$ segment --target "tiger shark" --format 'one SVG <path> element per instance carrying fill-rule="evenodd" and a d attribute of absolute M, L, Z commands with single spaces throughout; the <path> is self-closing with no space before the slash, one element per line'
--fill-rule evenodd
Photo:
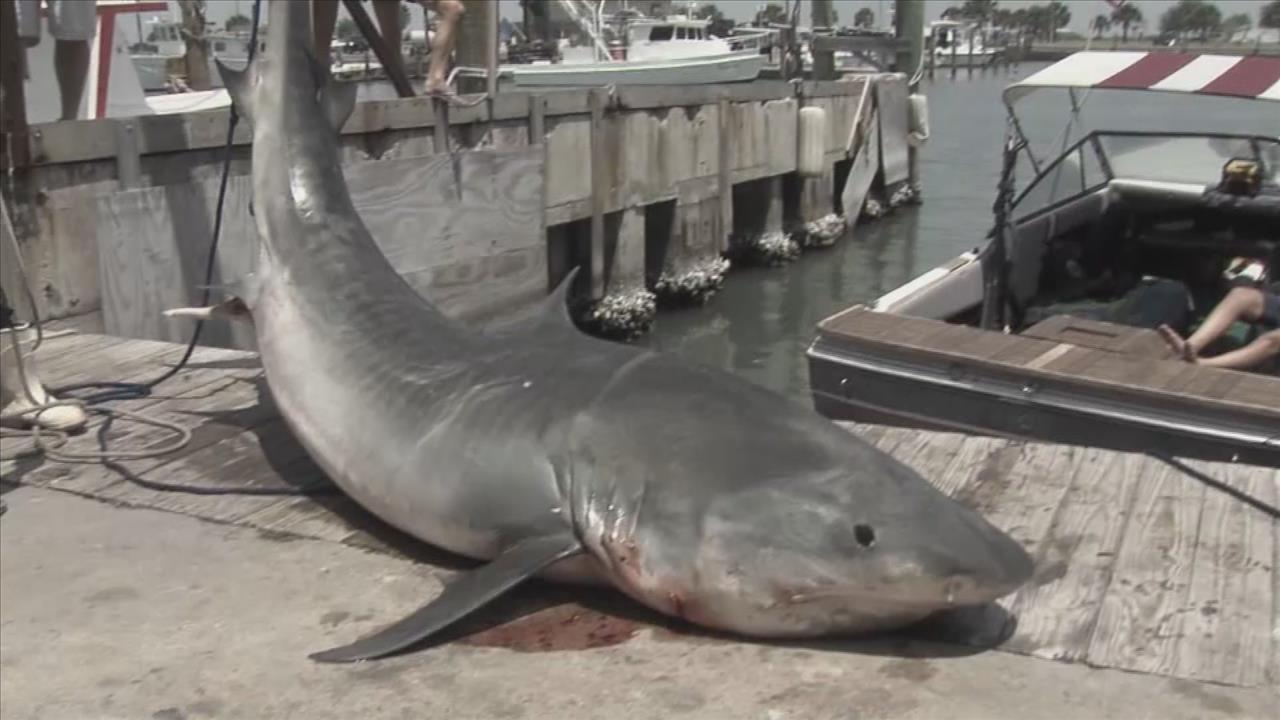
<path fill-rule="evenodd" d="M 252 183 L 259 248 L 256 269 L 225 307 L 252 320 L 268 385 L 283 418 L 311 457 L 345 493 L 382 520 L 422 541 L 482 562 L 418 610 L 366 638 L 310 656 L 325 663 L 370 660 L 415 646 L 527 579 L 609 584 L 651 609 L 716 630 L 755 638 L 799 638 L 896 628 L 950 607 L 983 604 L 1013 591 L 1030 578 L 1032 563 L 1024 548 L 974 512 L 948 498 L 908 467 L 813 411 L 724 371 L 684 362 L 666 354 L 592 338 L 576 329 L 565 306 L 571 277 L 560 284 L 534 319 L 495 331 L 476 331 L 444 315 L 403 280 L 380 251 L 353 206 L 342 172 L 337 132 L 354 107 L 355 86 L 334 82 L 311 56 L 308 3 L 275 0 L 270 3 L 266 50 L 243 71 L 220 68 L 237 109 L 253 123 Z"/>

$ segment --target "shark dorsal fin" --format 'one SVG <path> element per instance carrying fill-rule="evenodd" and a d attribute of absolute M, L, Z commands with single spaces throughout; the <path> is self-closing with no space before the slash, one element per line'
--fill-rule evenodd
<path fill-rule="evenodd" d="M 257 78 L 257 66 L 256 62 L 241 70 L 232 69 L 220 60 L 214 59 L 220 75 L 237 112 L 252 123 L 254 112 L 254 90 Z"/>
<path fill-rule="evenodd" d="M 552 328 L 556 327 L 576 330 L 569 308 L 568 303 L 573 284 L 580 268 L 576 266 L 570 270 L 546 299 L 536 321 L 542 328 Z"/>

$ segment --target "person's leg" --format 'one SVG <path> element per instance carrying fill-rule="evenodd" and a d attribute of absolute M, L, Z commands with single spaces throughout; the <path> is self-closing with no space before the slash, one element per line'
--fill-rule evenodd
<path fill-rule="evenodd" d="M 314 45 L 314 53 L 321 63 L 326 65 L 329 58 L 329 51 L 335 29 L 338 12 L 338 0 L 312 0 L 313 39 Z"/>
<path fill-rule="evenodd" d="M 61 110 L 61 120 L 73 120 L 77 118 L 82 99 L 87 77 L 90 57 L 90 47 L 87 41 L 69 40 L 57 40 L 55 46 L 55 71 L 60 90 Z"/>
<path fill-rule="evenodd" d="M 94 3 L 59 0 L 55 3 L 50 3 L 49 14 L 50 35 L 55 38 L 55 73 L 60 91 L 62 120 L 75 119 L 78 115 L 88 74 L 90 57 L 90 43 L 96 35 L 96 12 Z"/>
<path fill-rule="evenodd" d="M 1255 322 L 1261 317 L 1264 309 L 1264 295 L 1259 289 L 1251 287 L 1235 287 L 1219 302 L 1193 334 L 1187 339 L 1187 343 L 1193 353 L 1197 355 L 1207 346 L 1226 332 L 1235 321 L 1240 320 Z"/>
<path fill-rule="evenodd" d="M 433 4 L 439 19 L 432 43 L 426 85 L 427 93 L 447 91 L 446 80 L 448 62 L 454 48 L 455 34 L 458 21 L 465 11 L 463 4 L 460 0 L 436 0 Z"/>
<path fill-rule="evenodd" d="M 1268 360 L 1280 354 L 1280 330 L 1271 330 L 1261 335 L 1248 345 L 1242 348 L 1209 358 L 1200 358 L 1199 363 L 1206 366 L 1235 369 L 1248 369 L 1260 366 Z"/>
<path fill-rule="evenodd" d="M 373 0 L 372 4 L 382 38 L 389 48 L 395 61 L 403 68 L 403 59 L 401 55 L 401 42 L 402 30 L 400 20 L 400 0 Z"/>

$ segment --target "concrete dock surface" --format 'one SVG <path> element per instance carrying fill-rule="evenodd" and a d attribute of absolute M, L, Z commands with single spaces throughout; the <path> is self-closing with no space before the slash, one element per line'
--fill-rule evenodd
<path fill-rule="evenodd" d="M 643 611 L 624 608 L 557 619 L 553 608 L 533 615 L 577 629 L 559 633 L 512 623 L 389 660 L 353 665 L 317 665 L 306 654 L 348 640 L 400 616 L 439 590 L 438 573 L 411 560 L 332 541 L 283 535 L 151 509 L 129 508 L 40 487 L 21 487 L 3 495 L 9 509 L 0 521 L 0 714 L 5 720 L 261 718 L 615 718 L 721 718 L 773 720 L 836 718 L 1125 718 L 1266 718 L 1280 703 L 1275 686 L 1241 688 L 1057 662 L 1002 651 L 934 644 L 909 638 L 774 645 L 718 638 L 628 619 Z M 498 612 L 518 616 L 529 602 L 547 602 L 548 586 L 535 586 Z M 481 625 L 506 621 L 490 616 Z"/>

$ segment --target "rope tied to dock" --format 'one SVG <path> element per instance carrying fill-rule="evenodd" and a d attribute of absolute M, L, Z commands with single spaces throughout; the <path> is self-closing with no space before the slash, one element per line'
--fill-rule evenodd
<path fill-rule="evenodd" d="M 192 431 L 177 423 L 140 412 L 105 406 L 107 402 L 148 397 L 156 387 L 177 375 L 185 368 L 194 352 L 205 322 L 201 318 L 196 324 L 181 360 L 158 377 L 145 383 L 93 382 L 57 388 L 59 394 L 89 388 L 108 388 L 83 398 L 41 399 L 36 397 L 29 382 L 27 362 L 16 327 L 10 334 L 16 372 L 28 404 L 20 410 L 0 415 L 0 423 L 18 422 L 29 425 L 30 429 L 0 428 L 0 436 L 30 438 L 30 445 L 10 455 L 0 454 L 0 461 L 37 456 L 62 463 L 102 463 L 135 483 L 156 490 L 196 494 L 303 495 L 313 494 L 317 488 L 204 487 L 144 481 L 116 462 L 161 457 L 185 448 L 192 440 Z M 105 416 L 106 420 L 98 428 L 99 451 L 69 451 L 63 449 L 72 438 L 69 432 L 41 426 L 40 415 L 53 409 L 75 407 L 86 413 Z M 222 225 L 234 135 L 239 116 L 233 103 L 230 109 L 221 177 L 210 248 L 205 267 L 205 280 L 202 286 L 202 305 L 208 305 L 211 299 L 213 275 Z M 173 435 L 160 445 L 137 450 L 112 450 L 107 448 L 106 436 L 112 422 L 117 418 L 170 431 Z M 30 310 L 35 337 L 29 352 L 34 352 L 44 340 L 44 331 L 16 235 L 10 227 L 6 233 L 15 256 L 15 263 Z M 261 0 L 254 0 L 248 62 L 252 62 L 257 50 Z M 4 223 L 9 224 L 9 215 L 4 213 Z"/>

